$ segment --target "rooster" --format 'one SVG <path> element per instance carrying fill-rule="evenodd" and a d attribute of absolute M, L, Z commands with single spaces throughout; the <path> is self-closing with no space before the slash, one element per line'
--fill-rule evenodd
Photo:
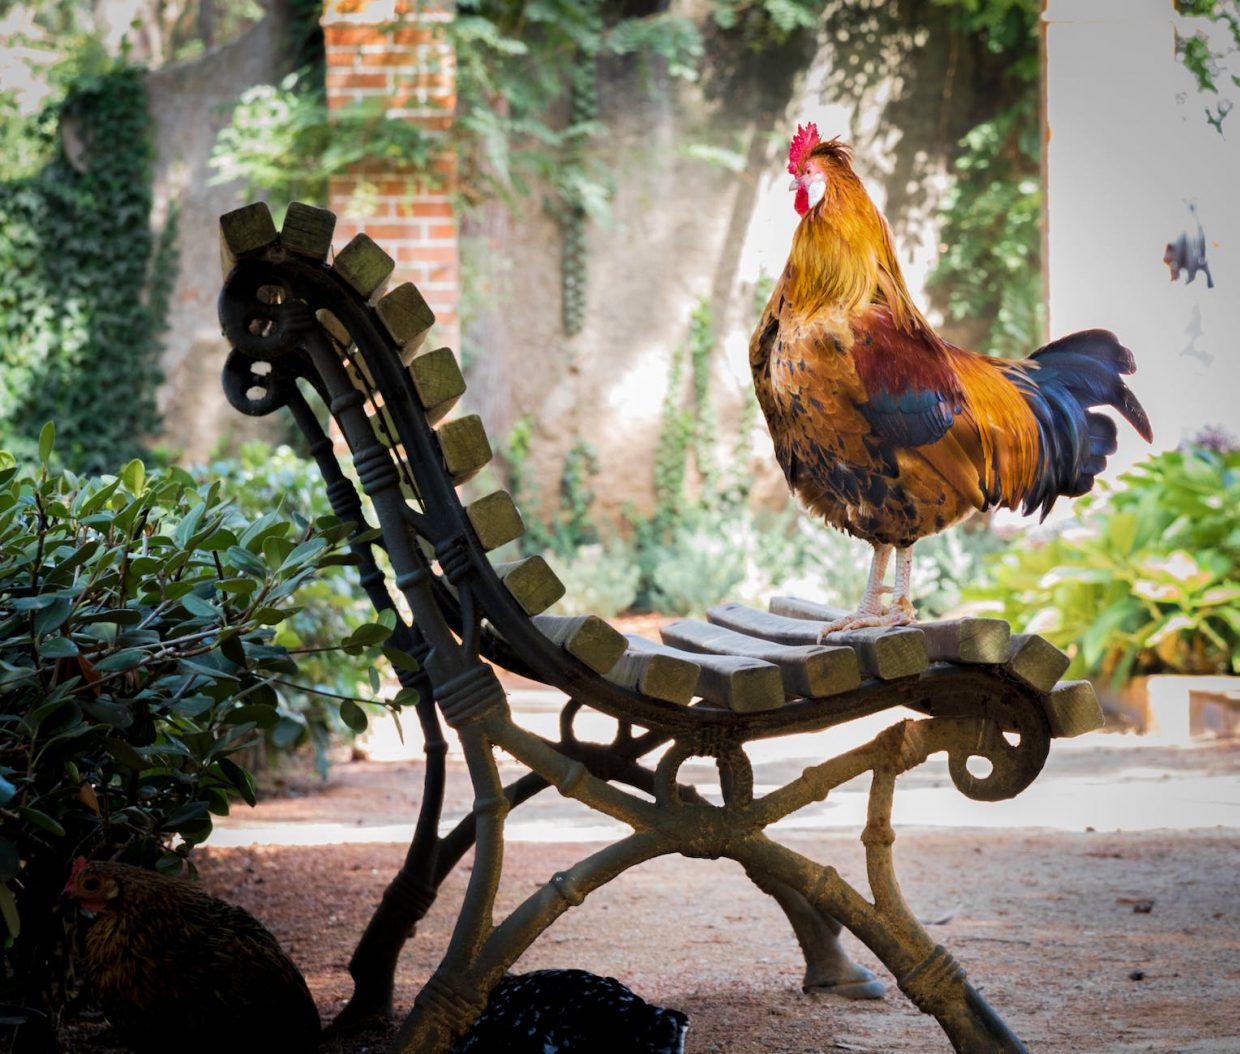
<path fill-rule="evenodd" d="M 913 544 L 977 511 L 999 506 L 1046 515 L 1059 496 L 1079 496 L 1089 491 L 1117 444 L 1116 422 L 1091 407 L 1114 407 L 1148 442 L 1152 435 L 1146 412 L 1120 377 L 1135 371 L 1131 353 L 1108 330 L 1090 329 L 1053 341 L 1021 362 L 992 359 L 952 346 L 937 334 L 913 302 L 897 261 L 890 228 L 853 171 L 851 148 L 837 139 L 822 141 L 813 123 L 799 127 L 788 152 L 798 223 L 790 255 L 748 346 L 755 387 L 787 482 L 813 513 L 873 546 L 870 574 L 858 610 L 826 625 L 822 631 L 905 624 L 915 618 L 910 593 Z M 885 582 L 893 550 L 896 558 L 894 589 Z"/>
<path fill-rule="evenodd" d="M 86 934 L 85 977 L 110 1023 L 138 1054 L 174 1049 L 184 1054 L 272 1054 L 309 1054 L 319 1047 L 320 1020 L 304 978 L 270 933 L 245 910 L 212 897 L 192 883 L 121 863 L 91 862 L 78 857 L 65 889 L 84 909 L 99 915 Z"/>

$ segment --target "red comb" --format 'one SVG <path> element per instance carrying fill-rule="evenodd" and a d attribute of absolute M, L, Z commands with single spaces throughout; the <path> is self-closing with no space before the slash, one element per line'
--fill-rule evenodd
<path fill-rule="evenodd" d="M 810 153 L 820 142 L 820 136 L 815 123 L 810 122 L 805 125 L 798 125 L 797 132 L 790 142 L 788 172 L 792 175 L 798 175 L 799 170 Z"/>
<path fill-rule="evenodd" d="M 72 892 L 76 880 L 81 870 L 87 865 L 88 861 L 84 856 L 78 856 L 74 861 L 70 875 L 63 892 L 68 893 Z"/>

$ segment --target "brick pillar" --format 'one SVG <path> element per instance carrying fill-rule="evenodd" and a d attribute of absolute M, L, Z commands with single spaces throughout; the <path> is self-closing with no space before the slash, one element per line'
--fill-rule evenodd
<path fill-rule="evenodd" d="M 450 7 L 418 0 L 327 0 L 323 23 L 326 47 L 328 109 L 336 111 L 359 104 L 381 106 L 388 117 L 404 119 L 429 130 L 445 131 L 451 124 L 455 105 L 455 56 L 440 29 L 453 15 Z M 341 247 L 359 232 L 366 232 L 397 261 L 392 284 L 410 280 L 417 285 L 438 319 L 432 341 L 459 347 L 459 265 L 458 232 L 451 197 L 455 175 L 455 161 L 446 155 L 436 168 L 446 181 L 440 190 L 419 187 L 411 177 L 377 163 L 368 163 L 329 181 L 329 208 L 337 214 L 336 247 Z"/>

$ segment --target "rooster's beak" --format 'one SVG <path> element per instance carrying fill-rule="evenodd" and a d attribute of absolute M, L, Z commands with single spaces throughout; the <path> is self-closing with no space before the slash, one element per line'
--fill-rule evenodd
<path fill-rule="evenodd" d="M 797 177 L 793 177 L 788 187 L 788 190 L 792 191 L 797 189 L 800 184 L 800 179 Z"/>

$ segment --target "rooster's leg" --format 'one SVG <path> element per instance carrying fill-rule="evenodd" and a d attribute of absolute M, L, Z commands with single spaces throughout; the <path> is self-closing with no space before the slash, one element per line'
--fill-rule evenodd
<path fill-rule="evenodd" d="M 856 615 L 861 616 L 875 616 L 883 614 L 882 594 L 892 591 L 885 583 L 887 568 L 893 547 L 889 545 L 874 545 L 869 576 Z"/>
<path fill-rule="evenodd" d="M 886 571 L 893 549 L 891 545 L 874 544 L 871 567 L 866 587 L 857 611 L 841 617 L 823 625 L 818 635 L 821 639 L 834 632 L 868 627 L 904 625 L 912 619 L 911 604 L 907 601 L 908 583 L 908 573 L 911 569 L 911 563 L 905 568 L 904 585 L 904 603 L 895 603 L 889 608 L 883 607 L 882 593 L 892 592 L 892 587 L 885 584 Z M 905 561 L 910 550 L 898 550 L 900 561 Z M 898 594 L 900 565 L 898 565 L 896 590 Z"/>
<path fill-rule="evenodd" d="M 915 619 L 915 612 L 911 599 L 912 556 L 913 550 L 911 546 L 896 550 L 896 561 L 895 584 L 892 597 L 891 610 L 903 613 L 909 621 Z"/>

